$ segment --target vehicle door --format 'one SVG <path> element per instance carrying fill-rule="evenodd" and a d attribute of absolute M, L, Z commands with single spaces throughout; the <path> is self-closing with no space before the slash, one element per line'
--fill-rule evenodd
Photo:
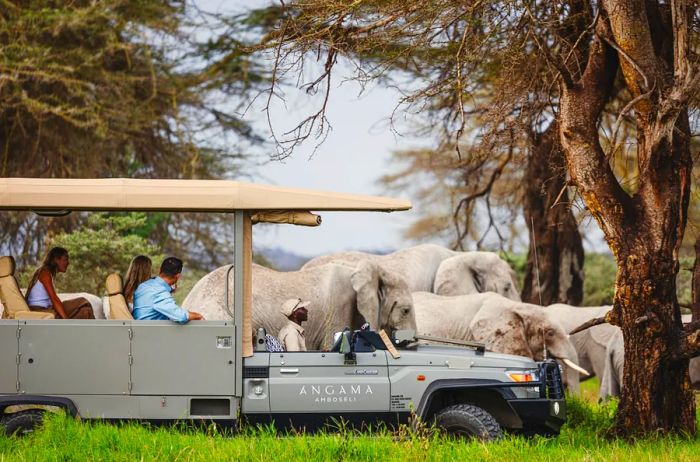
<path fill-rule="evenodd" d="M 311 413 L 334 414 L 388 412 L 390 403 L 390 388 L 386 355 L 384 351 L 356 352 L 354 362 L 343 353 L 335 352 L 310 351 L 270 353 L 270 405 L 272 413 Z"/>

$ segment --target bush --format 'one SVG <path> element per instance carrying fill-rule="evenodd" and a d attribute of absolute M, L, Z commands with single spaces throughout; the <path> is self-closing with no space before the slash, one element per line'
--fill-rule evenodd
<path fill-rule="evenodd" d="M 592 253 L 585 253 L 584 270 L 585 274 L 584 281 L 584 291 L 583 306 L 596 306 L 612 304 L 613 300 L 616 272 L 616 264 L 612 256 L 608 254 Z"/>
<path fill-rule="evenodd" d="M 613 400 L 603 403 L 594 404 L 577 397 L 569 395 L 567 398 L 567 426 L 573 429 L 591 431 L 601 435 L 608 433 L 614 424 L 615 415 L 617 410 L 617 401 Z"/>

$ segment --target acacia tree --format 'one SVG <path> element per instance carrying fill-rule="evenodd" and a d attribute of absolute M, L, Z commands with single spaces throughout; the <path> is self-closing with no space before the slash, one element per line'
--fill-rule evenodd
<path fill-rule="evenodd" d="M 584 69 L 577 77 L 562 67 L 560 135 L 571 175 L 587 205 L 603 231 L 618 265 L 614 306 L 608 321 L 621 327 L 625 341 L 625 367 L 622 396 L 617 419 L 619 429 L 634 432 L 650 432 L 657 428 L 669 431 L 695 431 L 695 405 L 687 371 L 688 357 L 698 349 L 698 334 L 683 335 L 675 283 L 678 270 L 678 253 L 686 225 L 692 165 L 689 147 L 690 133 L 688 106 L 691 93 L 697 90 L 698 81 L 690 53 L 691 20 L 696 20 L 696 5 L 674 0 L 670 5 L 638 1 L 613 1 L 604 1 L 598 11 Z M 627 193 L 615 177 L 600 143 L 597 125 L 619 68 L 632 99 L 628 106 L 633 107 L 639 170 L 638 189 L 632 194 Z"/>
<path fill-rule="evenodd" d="M 606 320 L 621 327 L 625 343 L 625 372 L 616 428 L 619 434 L 628 436 L 662 432 L 695 432 L 694 402 L 687 371 L 688 358 L 700 349 L 700 333 L 683 331 L 676 293 L 679 249 L 686 224 L 691 170 L 689 108 L 697 105 L 693 97 L 699 86 L 697 69 L 698 2 L 677 0 L 669 2 L 646 0 L 477 1 L 447 2 L 428 0 L 412 2 L 371 0 L 349 4 L 332 0 L 305 0 L 286 5 L 286 15 L 264 43 L 277 53 L 276 72 L 284 71 L 284 63 L 291 63 L 293 70 L 312 51 L 324 59 L 321 75 L 310 83 L 310 89 L 329 82 L 338 54 L 361 52 L 368 55 L 380 44 L 393 43 L 401 46 L 374 51 L 385 56 L 385 67 L 359 61 L 364 77 L 381 75 L 397 61 L 413 59 L 412 51 L 436 53 L 443 49 L 451 58 L 446 80 L 427 73 L 424 85 L 409 92 L 406 101 L 429 103 L 431 96 L 441 92 L 451 95 L 455 137 L 460 138 L 469 108 L 465 102 L 482 75 L 478 63 L 495 62 L 506 71 L 520 65 L 533 70 L 532 75 L 553 90 L 545 92 L 549 114 L 557 120 L 556 131 L 565 159 L 570 180 L 602 230 L 618 264 L 614 307 Z M 496 133 L 526 114 L 522 111 L 543 98 L 532 79 L 517 78 L 524 73 L 502 72 L 492 86 L 497 95 L 486 110 L 495 115 L 483 133 Z M 618 126 L 626 117 L 633 126 L 622 142 L 635 144 L 638 176 L 632 186 L 610 166 L 616 151 Z M 618 93 L 615 83 L 628 98 L 605 142 L 601 128 L 605 110 Z M 310 135 L 315 124 L 325 122 L 323 108 L 298 126 L 295 141 Z M 576 24 L 577 34 L 568 26 Z"/>
<path fill-rule="evenodd" d="M 0 176 L 55 177 L 145 177 L 200 178 L 230 176 L 240 165 L 246 143 L 262 141 L 235 112 L 247 93 L 264 79 L 260 68 L 234 49 L 223 61 L 208 42 L 196 42 L 194 32 L 208 25 L 197 22 L 185 1 L 78 0 L 69 2 L 50 0 L 0 0 Z M 32 214 L 0 214 L 0 233 L 3 251 L 15 254 L 22 263 L 29 263 L 41 254 L 47 236 L 72 229 L 85 218 L 77 213 L 62 219 L 38 219 Z M 212 252 L 196 252 L 210 261 L 217 253 L 217 242 L 205 242 L 205 237 L 221 235 L 210 231 L 217 223 L 203 223 L 202 217 L 190 215 L 173 223 L 165 217 L 157 217 L 152 238 L 172 251 L 176 241 L 165 239 L 174 232 L 207 245 Z"/>

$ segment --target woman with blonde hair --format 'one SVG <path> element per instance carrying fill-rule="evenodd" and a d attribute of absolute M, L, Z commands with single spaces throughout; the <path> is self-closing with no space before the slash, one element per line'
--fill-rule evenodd
<path fill-rule="evenodd" d="M 61 301 L 56 292 L 53 281 L 56 274 L 66 272 L 69 265 L 69 255 L 67 249 L 60 247 L 54 247 L 49 250 L 40 267 L 36 270 L 31 279 L 26 292 L 26 301 L 31 311 L 49 312 L 62 319 L 95 319 L 94 313 L 89 301 L 82 297 Z"/>
<path fill-rule="evenodd" d="M 139 284 L 151 278 L 152 262 L 150 258 L 143 255 L 139 255 L 132 260 L 127 271 L 124 283 L 123 295 L 130 308 L 132 307 L 134 294 Z"/>

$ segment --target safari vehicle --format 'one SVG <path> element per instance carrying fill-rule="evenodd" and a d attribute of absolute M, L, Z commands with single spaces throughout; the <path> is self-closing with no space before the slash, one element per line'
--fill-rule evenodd
<path fill-rule="evenodd" d="M 251 317 L 252 224 L 258 222 L 320 225 L 320 218 L 309 211 L 394 211 L 410 209 L 409 201 L 265 186 L 226 181 L 110 179 L 78 180 L 13 178 L 0 180 L 0 211 L 32 211 L 40 215 L 59 216 L 75 211 L 112 211 L 223 212 L 232 214 L 234 235 L 233 297 L 225 290 L 231 320 L 190 322 L 184 326 L 165 321 L 135 321 L 126 313 L 119 314 L 120 281 L 116 277 L 107 283 L 114 319 L 80 320 L 40 319 L 20 306 L 10 258 L 0 265 L 0 294 L 9 318 L 0 320 L 0 420 L 7 433 L 30 431 L 40 420 L 44 408 L 54 406 L 82 419 L 158 421 L 212 421 L 237 427 L 244 423 L 251 424 L 274 421 L 278 427 L 296 426 L 309 429 L 342 419 L 357 426 L 383 422 L 391 426 L 409 420 L 412 414 L 449 432 L 490 439 L 499 437 L 503 431 L 556 434 L 565 419 L 565 404 L 559 369 L 554 361 L 538 363 L 526 358 L 485 352 L 483 345 L 433 338 L 450 346 L 424 345 L 413 332 L 343 331 L 336 347 L 328 351 L 292 352 L 266 352 L 262 328 L 253 336 Z"/>

